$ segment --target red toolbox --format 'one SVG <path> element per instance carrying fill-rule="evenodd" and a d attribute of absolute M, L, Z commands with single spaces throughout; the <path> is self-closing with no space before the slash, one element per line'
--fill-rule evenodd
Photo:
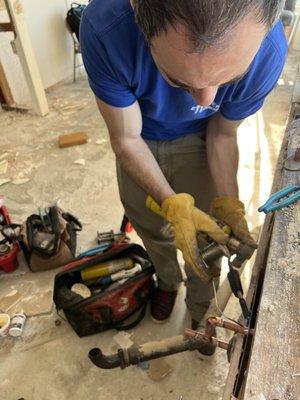
<path fill-rule="evenodd" d="M 9 245 L 10 248 L 7 253 L 3 250 L 0 254 L 0 272 L 2 271 L 6 273 L 12 272 L 13 271 L 17 268 L 18 264 L 17 256 L 19 251 L 19 247 L 17 243 L 9 243 L 5 244 L 0 245 L 0 246 L 4 246 Z M 11 224 L 11 220 L 8 211 L 6 207 L 2 205 L 0 205 L 0 226 L 2 225 L 6 225 Z M 1 238 L 0 241 L 1 243 Z M 4 252 L 5 254 L 2 253 Z"/>

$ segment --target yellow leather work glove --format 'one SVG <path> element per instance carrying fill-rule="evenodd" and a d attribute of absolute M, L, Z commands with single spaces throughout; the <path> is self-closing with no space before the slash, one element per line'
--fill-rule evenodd
<path fill-rule="evenodd" d="M 234 197 L 218 197 L 213 200 L 212 205 L 212 216 L 228 225 L 231 228 L 234 235 L 243 242 L 257 249 L 257 244 L 250 234 L 245 216 L 245 209 L 244 205 L 241 201 Z"/>
<path fill-rule="evenodd" d="M 175 238 L 175 246 L 182 251 L 185 262 L 192 267 L 201 280 L 207 281 L 210 280 L 209 275 L 201 268 L 199 261 L 199 251 L 197 243 L 197 232 L 202 232 L 207 234 L 217 242 L 223 244 L 227 243 L 228 237 L 211 217 L 194 206 L 194 199 L 191 195 L 184 193 L 176 194 L 164 200 L 161 206 L 161 210 L 159 210 L 157 204 L 152 200 L 147 199 L 147 206 L 155 212 L 163 216 L 172 225 Z"/>

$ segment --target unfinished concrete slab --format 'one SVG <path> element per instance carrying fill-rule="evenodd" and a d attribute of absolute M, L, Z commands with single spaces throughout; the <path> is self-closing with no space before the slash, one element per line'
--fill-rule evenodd
<path fill-rule="evenodd" d="M 47 94 L 51 113 L 43 118 L 29 114 L 6 112 L 0 114 L 1 142 L 0 160 L 8 160 L 7 171 L 0 178 L 9 181 L 0 187 L 14 221 L 20 222 L 39 208 L 58 201 L 62 207 L 80 217 L 83 223 L 83 232 L 79 234 L 78 252 L 95 245 L 97 231 L 119 230 L 123 212 L 118 194 L 115 172 L 115 160 L 104 124 L 98 112 L 86 80 L 82 79 L 75 83 L 57 86 Z M 94 347 L 101 347 L 105 353 L 115 352 L 119 345 L 114 338 L 116 331 L 110 331 L 80 339 L 66 322 L 52 310 L 48 314 L 28 317 L 23 336 L 18 339 L 8 337 L 0 341 L 1 357 L 0 388 L 1 398 L 11 400 L 22 398 L 26 400 L 109 399 L 128 400 L 221 400 L 228 367 L 226 353 L 219 349 L 211 359 L 201 358 L 197 352 L 178 354 L 165 359 L 171 367 L 171 371 L 161 381 L 153 381 L 145 369 L 133 367 L 123 370 L 100 370 L 88 360 L 88 351 Z M 286 123 L 293 83 L 297 68 L 297 54 L 292 52 L 277 90 L 269 97 L 263 110 L 245 122 L 238 133 L 241 152 L 239 179 L 242 199 L 246 205 L 251 230 L 261 225 L 263 218 L 256 210 L 268 197 L 274 168 Z M 184 301 L 185 289 L 182 285 L 170 320 L 165 325 L 157 325 L 148 317 L 136 328 L 129 332 L 131 340 L 137 344 L 179 334 L 191 324 Z M 53 279 L 58 270 L 32 274 L 23 263 L 14 273 L 0 276 L 0 297 L 6 296 L 14 290 L 22 294 L 22 298 L 34 295 L 49 293 L 53 288 Z M 83 145 L 60 149 L 56 141 L 60 135 L 79 131 L 86 132 L 89 141 Z M 224 313 L 236 319 L 240 313 L 236 300 L 232 297 Z M 244 272 L 244 283 L 250 282 L 251 268 L 247 266 Z M 232 335 L 224 330 L 219 330 L 220 337 L 228 341 Z M 78 159 L 85 159 L 85 164 L 73 164 Z"/>

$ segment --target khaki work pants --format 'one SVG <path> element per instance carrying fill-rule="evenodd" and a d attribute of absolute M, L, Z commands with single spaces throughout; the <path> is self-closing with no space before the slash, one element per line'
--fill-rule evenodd
<path fill-rule="evenodd" d="M 177 259 L 177 251 L 173 243 L 173 237 L 170 225 L 160 216 L 147 209 L 145 205 L 147 194 L 131 180 L 125 172 L 117 164 L 117 174 L 120 196 L 126 215 L 141 238 L 154 264 L 158 278 L 159 286 L 162 290 L 176 290 L 182 280 L 182 276 Z M 206 152 L 206 145 L 200 134 L 190 134 L 181 138 L 171 141 L 146 141 L 171 187 L 177 193 L 189 193 L 194 197 L 196 206 L 205 212 L 209 211 L 210 204 L 215 195 L 214 187 L 208 166 Z M 187 265 L 185 269 L 187 277 L 186 285 L 187 289 L 186 303 L 193 319 L 200 322 L 213 296 L 212 284 L 203 283 Z"/>

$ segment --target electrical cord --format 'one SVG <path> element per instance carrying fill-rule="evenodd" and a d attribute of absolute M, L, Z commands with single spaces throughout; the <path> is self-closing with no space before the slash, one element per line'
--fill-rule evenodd
<path fill-rule="evenodd" d="M 242 324 L 235 320 L 225 315 L 223 311 L 220 308 L 218 303 L 217 292 L 215 284 L 214 279 L 212 279 L 212 283 L 214 294 L 215 301 L 217 309 L 222 317 L 227 319 L 228 320 L 237 324 L 240 326 L 244 326 Z M 206 262 L 202 256 L 201 259 L 201 260 L 204 264 L 207 269 L 208 270 L 209 270 L 209 266 Z M 229 262 L 230 264 L 230 259 Z"/>
<path fill-rule="evenodd" d="M 237 321 L 231 318 L 224 314 L 224 313 L 220 308 L 218 303 L 217 294 L 216 288 L 214 280 L 212 280 L 212 284 L 214 292 L 214 296 L 217 309 L 221 315 L 223 317 L 230 321 L 235 323 L 242 327 L 243 327 L 243 325 Z"/>

